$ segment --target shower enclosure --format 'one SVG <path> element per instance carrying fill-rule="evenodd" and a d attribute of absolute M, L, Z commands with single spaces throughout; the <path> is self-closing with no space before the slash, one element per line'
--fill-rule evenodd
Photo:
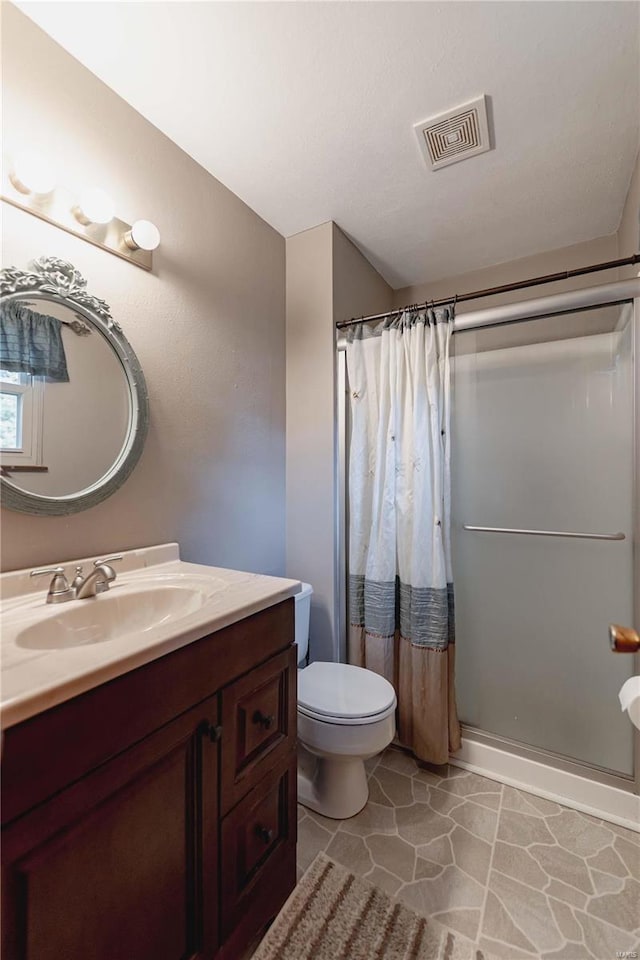
<path fill-rule="evenodd" d="M 633 670 L 633 657 L 612 655 L 606 640 L 609 622 L 633 624 L 633 306 L 629 303 L 610 305 L 508 325 L 461 332 L 454 337 L 452 445 L 453 554 L 456 586 L 457 688 L 461 720 L 469 727 L 628 778 L 633 776 L 633 727 L 618 705 L 617 691 Z"/>
<path fill-rule="evenodd" d="M 618 704 L 618 689 L 638 668 L 632 656 L 613 655 L 607 642 L 610 622 L 640 627 L 637 560 L 638 510 L 636 421 L 638 394 L 635 354 L 638 338 L 638 280 L 458 316 L 452 368 L 452 530 L 456 609 L 456 684 L 464 738 L 629 792 L 637 791 L 633 726 Z M 338 482 L 345 495 L 349 427 L 344 354 L 338 364 L 340 411 Z M 345 601 L 347 495 L 339 522 L 339 577 Z"/>

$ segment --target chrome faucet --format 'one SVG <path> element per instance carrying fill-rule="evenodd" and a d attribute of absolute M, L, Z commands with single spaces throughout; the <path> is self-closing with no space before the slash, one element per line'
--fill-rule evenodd
<path fill-rule="evenodd" d="M 123 559 L 122 555 L 116 555 L 101 559 L 96 559 L 93 563 L 95 569 L 84 578 L 82 567 L 76 567 L 76 575 L 70 585 L 67 580 L 63 567 L 44 568 L 31 571 L 30 577 L 50 574 L 52 577 L 46 598 L 46 604 L 66 602 L 70 600 L 92 597 L 109 589 L 109 585 L 116 579 L 116 573 L 110 564 Z"/>
<path fill-rule="evenodd" d="M 110 564 L 123 559 L 122 555 L 116 555 L 102 559 L 96 559 L 94 562 L 94 570 L 89 573 L 80 583 L 78 576 L 74 582 L 76 583 L 75 596 L 78 600 L 94 597 L 100 593 L 109 590 L 109 586 L 116 578 L 116 573 Z"/>
<path fill-rule="evenodd" d="M 52 575 L 52 579 L 50 583 L 46 599 L 47 604 L 66 602 L 75 598 L 75 590 L 69 584 L 67 580 L 62 566 L 51 568 L 44 568 L 31 571 L 30 576 L 33 577 L 50 574 Z"/>

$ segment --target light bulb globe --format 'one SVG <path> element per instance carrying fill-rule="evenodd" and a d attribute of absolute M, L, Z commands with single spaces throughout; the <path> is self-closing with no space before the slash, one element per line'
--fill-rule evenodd
<path fill-rule="evenodd" d="M 159 246 L 160 240 L 160 234 L 158 228 L 151 222 L 147 220 L 137 220 L 132 226 L 125 238 L 127 245 L 132 249 L 141 249 L 149 252 L 154 250 Z"/>
<path fill-rule="evenodd" d="M 78 207 L 82 217 L 82 222 L 104 225 L 109 223 L 113 219 L 114 213 L 114 207 L 112 199 L 102 189 L 96 188 L 89 188 L 84 190 L 81 195 Z"/>
<path fill-rule="evenodd" d="M 49 161 L 40 155 L 31 151 L 21 151 L 15 155 L 11 175 L 12 182 L 20 192 L 41 195 L 46 195 L 52 192 L 56 185 L 57 178 L 56 173 Z"/>

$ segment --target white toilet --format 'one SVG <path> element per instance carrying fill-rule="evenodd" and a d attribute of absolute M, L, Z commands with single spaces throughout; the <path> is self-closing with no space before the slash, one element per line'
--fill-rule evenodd
<path fill-rule="evenodd" d="M 368 801 L 368 788 L 364 761 L 384 750 L 391 742 L 395 733 L 396 696 L 393 686 L 386 679 L 371 671 L 355 666 L 330 662 L 315 662 L 302 670 L 308 651 L 309 625 L 312 586 L 303 582 L 301 592 L 295 596 L 295 630 L 298 649 L 298 798 L 300 803 L 325 816 L 336 819 L 348 818 L 358 813 Z"/>

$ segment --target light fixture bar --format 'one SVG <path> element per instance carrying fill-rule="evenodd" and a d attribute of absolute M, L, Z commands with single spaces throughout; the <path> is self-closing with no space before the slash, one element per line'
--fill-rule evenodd
<path fill-rule="evenodd" d="M 108 225 L 98 228 L 96 224 L 84 227 L 76 220 L 70 210 L 65 217 L 62 211 L 55 209 L 55 215 L 36 205 L 25 202 L 27 198 L 18 199 L 7 195 L 3 192 L 0 196 L 2 201 L 11 205 L 98 247 L 147 271 L 152 271 L 152 252 L 140 249 L 132 250 L 124 243 L 122 239 L 132 226 L 114 217 Z"/>
<path fill-rule="evenodd" d="M 23 162 L 22 154 L 3 164 L 2 182 L 0 198 L 8 204 L 137 266 L 150 272 L 153 267 L 153 250 L 160 244 L 160 234 L 154 224 L 141 220 L 131 225 L 112 215 L 113 208 L 112 201 L 104 191 L 94 187 L 74 194 L 64 186 L 54 184 L 55 176 L 48 171 L 44 163 L 38 165 L 39 156 L 24 153 L 27 161 Z M 138 237 L 139 242 L 131 242 L 132 234 Z"/>

